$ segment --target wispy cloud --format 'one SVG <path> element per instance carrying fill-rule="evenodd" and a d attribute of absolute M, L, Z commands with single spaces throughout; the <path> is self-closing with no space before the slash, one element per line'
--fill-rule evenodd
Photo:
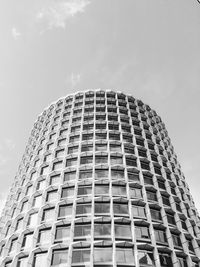
<path fill-rule="evenodd" d="M 15 144 L 12 139 L 6 138 L 5 141 L 5 145 L 9 150 L 13 150 L 15 148 Z"/>
<path fill-rule="evenodd" d="M 36 18 L 37 22 L 46 24 L 48 29 L 50 29 L 54 27 L 65 28 L 68 19 L 74 16 L 79 13 L 83 13 L 84 12 L 86 7 L 90 2 L 89 0 L 61 0 L 59 1 L 53 0 L 48 2 L 48 5 L 44 7 L 37 13 Z"/>
<path fill-rule="evenodd" d="M 71 86 L 73 89 L 79 82 L 80 84 L 81 74 L 77 73 L 79 74 L 71 73 L 71 75 L 67 77 L 66 82 L 66 84 Z"/>
<path fill-rule="evenodd" d="M 11 33 L 13 37 L 15 40 L 19 39 L 20 35 L 21 37 L 21 32 L 18 32 L 20 31 L 15 28 L 17 27 L 14 27 L 11 29 Z"/>

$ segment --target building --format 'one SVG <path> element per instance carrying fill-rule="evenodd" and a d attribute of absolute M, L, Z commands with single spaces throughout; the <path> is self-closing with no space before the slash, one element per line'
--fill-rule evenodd
<path fill-rule="evenodd" d="M 49 266 L 64 267 L 68 266 L 79 267 L 89 266 L 100 267 L 145 267 L 149 266 L 160 267 L 199 267 L 200 253 L 200 220 L 187 184 L 183 175 L 165 126 L 156 112 L 142 102 L 129 95 L 109 90 L 92 90 L 84 92 L 79 92 L 60 99 L 51 105 L 40 115 L 35 123 L 15 179 L 12 185 L 1 219 L 0 256 L 0 266 L 34 267 Z"/>

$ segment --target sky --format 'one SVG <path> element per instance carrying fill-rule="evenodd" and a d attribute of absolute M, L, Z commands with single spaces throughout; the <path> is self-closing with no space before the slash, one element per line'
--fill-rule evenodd
<path fill-rule="evenodd" d="M 200 25 L 200 3 L 196 0 L 33 0 L 0 0 L 0 119 L 1 123 L 0 140 L 0 210 L 3 204 L 20 162 L 34 122 L 39 114 L 52 102 L 63 96 L 78 91 L 90 89 L 112 89 L 130 94 L 148 104 L 160 115 L 165 124 L 197 207 L 200 212 L 200 200 L 199 196 L 200 176 L 198 166 L 200 162 L 200 140 L 199 136 L 200 128 Z"/>

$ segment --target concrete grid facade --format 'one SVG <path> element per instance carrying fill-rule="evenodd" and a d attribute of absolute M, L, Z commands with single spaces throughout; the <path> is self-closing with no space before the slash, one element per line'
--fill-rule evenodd
<path fill-rule="evenodd" d="M 187 184 L 183 175 L 165 126 L 156 112 L 142 102 L 129 95 L 109 90 L 90 90 L 69 95 L 50 105 L 38 118 L 34 125 L 24 154 L 1 217 L 0 256 L 0 266 L 25 267 L 29 266 L 38 267 L 44 266 L 64 267 L 68 266 L 79 267 L 89 266 L 100 267 L 143 267 L 147 266 L 162 267 L 199 267 L 200 253 L 200 220 Z"/>

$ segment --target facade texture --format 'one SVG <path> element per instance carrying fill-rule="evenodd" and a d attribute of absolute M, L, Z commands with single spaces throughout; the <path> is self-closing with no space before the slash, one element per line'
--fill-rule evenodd
<path fill-rule="evenodd" d="M 92 266 L 97 267 L 143 267 L 147 266 L 162 267 L 193 267 L 199 266 L 200 254 L 200 238 L 199 217 L 181 169 L 164 125 L 159 116 L 149 106 L 129 95 L 109 90 L 96 90 L 76 93 L 60 99 L 51 105 L 40 115 L 35 123 L 24 154 L 1 217 L 0 256 L 0 266 L 25 267 L 43 267 L 47 266 L 74 267 Z"/>

